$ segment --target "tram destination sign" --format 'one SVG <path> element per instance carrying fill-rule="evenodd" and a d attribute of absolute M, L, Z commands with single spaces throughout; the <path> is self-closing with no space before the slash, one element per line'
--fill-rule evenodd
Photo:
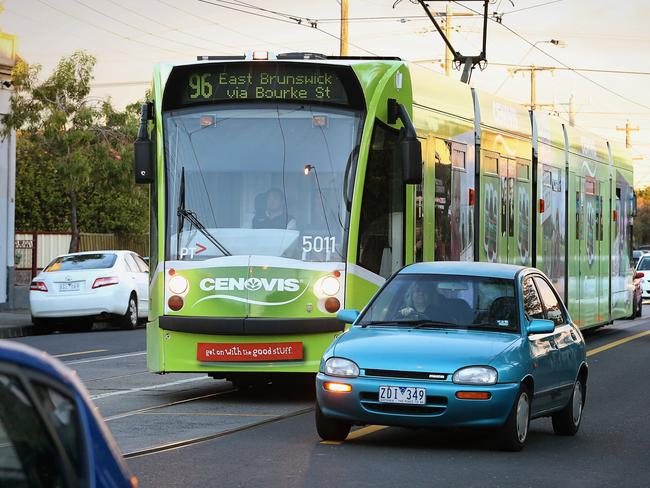
<path fill-rule="evenodd" d="M 312 64 L 276 63 L 231 63 L 196 65 L 175 69 L 170 78 L 165 94 L 167 107 L 188 106 L 201 103 L 232 101 L 298 101 L 349 105 L 349 97 L 346 88 L 349 78 L 349 73 L 343 72 L 335 67 Z"/>

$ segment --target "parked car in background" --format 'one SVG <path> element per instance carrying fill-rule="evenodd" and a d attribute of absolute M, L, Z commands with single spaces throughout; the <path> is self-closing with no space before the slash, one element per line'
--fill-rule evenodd
<path fill-rule="evenodd" d="M 641 290 L 643 299 L 650 299 L 650 253 L 648 254 L 644 254 L 639 260 L 637 264 L 635 269 L 636 273 L 642 272 L 645 275 L 643 277 L 639 277 Z"/>
<path fill-rule="evenodd" d="M 639 263 L 638 262 L 642 256 L 650 254 L 650 250 L 641 250 L 637 249 L 632 251 L 632 265 L 635 266 Z"/>
<path fill-rule="evenodd" d="M 645 277 L 645 273 L 640 271 L 635 271 L 633 279 L 633 309 L 632 314 L 627 318 L 632 319 L 642 316 L 643 298 L 643 291 L 644 285 L 643 281 Z"/>
<path fill-rule="evenodd" d="M 0 340 L 0 487 L 126 487 L 137 488 L 137 479 L 130 473 L 112 436 L 75 373 L 60 362 L 41 351 L 19 343 Z"/>
<path fill-rule="evenodd" d="M 554 432 L 561 435 L 575 435 L 581 423 L 587 384 L 587 369 L 585 344 L 581 331 L 571 320 L 559 296 L 545 275 L 536 269 L 509 265 L 468 262 L 436 262 L 410 265 L 397 272 L 377 293 L 362 313 L 350 310 L 339 311 L 338 317 L 353 326 L 334 341 L 324 355 L 316 381 L 317 400 L 316 425 L 319 435 L 326 440 L 344 440 L 353 424 L 374 424 L 416 427 L 490 427 L 498 429 L 501 448 L 513 451 L 522 450 L 528 436 L 529 420 L 551 415 Z"/>
<path fill-rule="evenodd" d="M 124 328 L 131 329 L 137 327 L 139 321 L 147 318 L 148 302 L 148 267 L 142 258 L 135 253 L 128 251 L 93 251 L 68 254 L 57 257 L 32 280 L 30 287 L 30 306 L 33 323 L 42 332 L 50 332 L 55 329 L 80 331 L 91 329 L 95 319 L 117 318 Z"/>

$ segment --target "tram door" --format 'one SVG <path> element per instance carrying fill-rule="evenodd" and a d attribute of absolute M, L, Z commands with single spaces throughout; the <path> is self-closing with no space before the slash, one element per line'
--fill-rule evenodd
<path fill-rule="evenodd" d="M 603 299 L 601 295 L 602 291 L 599 286 L 601 245 L 603 229 L 602 220 L 602 200 L 597 190 L 598 185 L 596 178 L 576 176 L 576 239 L 578 243 L 579 280 L 578 287 L 579 319 L 581 324 L 593 324 L 599 322 L 600 302 Z"/>
<path fill-rule="evenodd" d="M 530 212 L 531 208 L 530 197 L 530 183 L 529 179 L 530 167 L 526 160 L 508 158 L 501 156 L 499 160 L 500 194 L 499 243 L 498 262 L 520 265 L 530 265 Z"/>

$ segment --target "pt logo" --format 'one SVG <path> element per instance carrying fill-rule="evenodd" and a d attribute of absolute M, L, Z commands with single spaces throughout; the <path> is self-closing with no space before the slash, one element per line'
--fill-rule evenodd
<path fill-rule="evenodd" d="M 179 256 L 181 259 L 188 256 L 193 260 L 194 256 L 203 252 L 208 248 L 198 243 L 195 244 L 196 247 L 182 247 L 180 250 Z"/>

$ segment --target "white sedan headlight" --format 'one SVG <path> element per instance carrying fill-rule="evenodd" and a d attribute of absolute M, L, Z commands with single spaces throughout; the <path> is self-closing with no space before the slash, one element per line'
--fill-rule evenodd
<path fill-rule="evenodd" d="M 497 383 L 498 376 L 497 372 L 494 368 L 486 366 L 473 366 L 459 369 L 454 374 L 452 379 L 454 383 L 470 385 L 492 385 Z"/>
<path fill-rule="evenodd" d="M 359 368 L 354 362 L 344 358 L 332 357 L 326 361 L 323 372 L 328 375 L 343 377 L 355 377 L 359 376 Z"/>

